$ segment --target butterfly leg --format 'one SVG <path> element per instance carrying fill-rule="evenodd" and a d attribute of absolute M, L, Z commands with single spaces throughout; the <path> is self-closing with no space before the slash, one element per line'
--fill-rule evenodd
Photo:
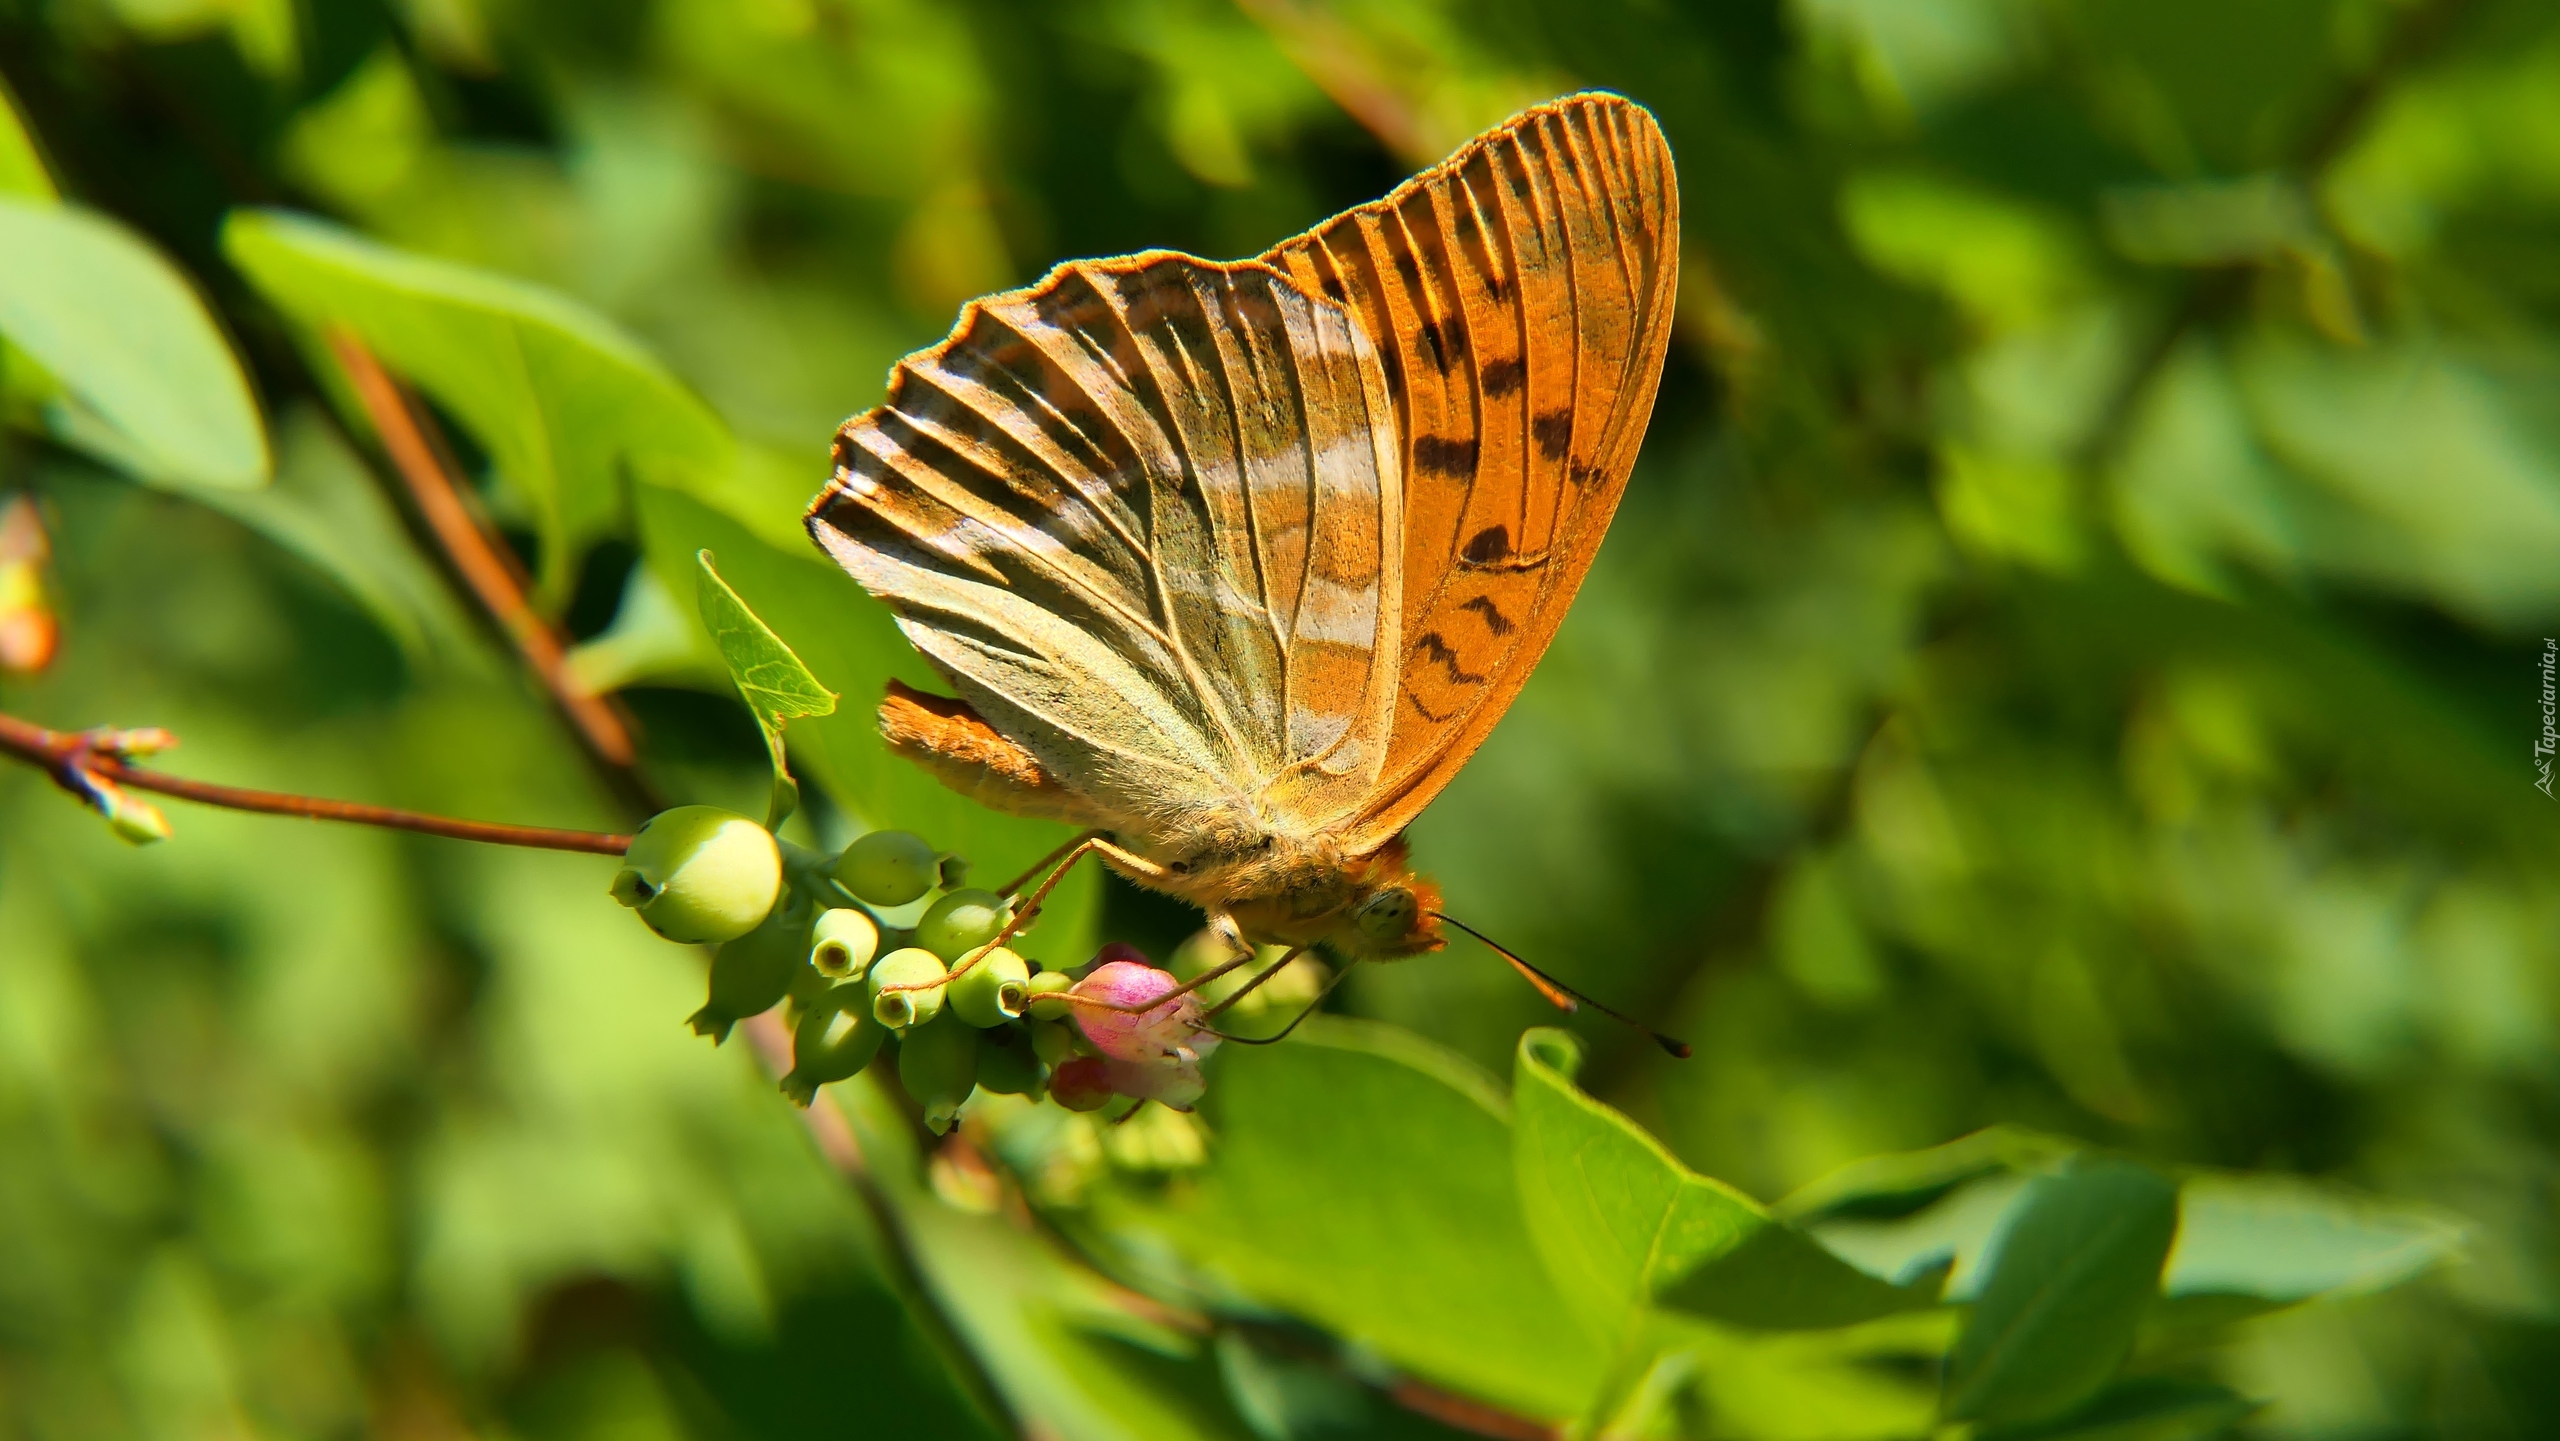
<path fill-rule="evenodd" d="M 1002 896 L 1017 896 L 1031 880 L 1058 863 L 1072 851 L 1087 842 L 1102 838 L 1106 833 L 1098 827 L 1081 832 L 1055 848 L 998 891 Z"/>
<path fill-rule="evenodd" d="M 1341 984 L 1356 963 L 1356 958 L 1345 963 L 1310 1002 L 1278 1032 L 1268 1037 L 1247 1037 L 1221 1031 L 1212 1032 L 1225 1040 L 1248 1045 L 1270 1045 L 1284 1039 L 1320 1007 L 1331 991 Z M 1286 967 L 1305 947 L 1291 951 L 1277 963 L 1260 973 L 1243 988 L 1211 1010 L 1211 1016 L 1221 1012 Z"/>
<path fill-rule="evenodd" d="M 1046 877 L 1014 910 L 1015 914 L 989 944 L 973 953 L 951 970 L 945 980 L 955 979 L 969 971 L 985 955 L 1006 944 L 1028 923 L 1048 894 L 1086 853 L 1098 852 L 1116 865 L 1149 880 L 1170 879 L 1171 872 L 1107 840 L 1099 831 L 1087 831 L 1041 863 L 1063 856 Z M 1008 889 L 1018 891 L 1020 882 Z"/>
<path fill-rule="evenodd" d="M 1292 963 L 1311 947 L 1301 945 L 1289 949 L 1277 962 L 1258 973 L 1236 992 L 1220 1001 L 1205 1014 L 1212 1016 L 1222 1013 L 1239 1002 Z M 1248 959 L 1252 953 L 1248 951 Z"/>

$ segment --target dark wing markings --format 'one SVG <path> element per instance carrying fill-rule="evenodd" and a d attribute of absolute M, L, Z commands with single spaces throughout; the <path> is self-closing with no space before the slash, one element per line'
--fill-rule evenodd
<path fill-rule="evenodd" d="M 1550 461 L 1561 459 L 1566 455 L 1571 445 L 1573 419 L 1570 411 L 1553 411 L 1536 416 L 1532 423 L 1532 434 L 1543 456 Z"/>
<path fill-rule="evenodd" d="M 1449 647 L 1438 632 L 1428 632 L 1416 640 L 1413 654 L 1441 664 L 1453 684 L 1474 685 L 1484 683 L 1484 675 L 1463 670 L 1458 663 L 1456 652 Z"/>
<path fill-rule="evenodd" d="M 1490 631 L 1497 637 L 1510 634 L 1514 628 L 1513 624 L 1501 611 L 1490 597 L 1479 596 L 1466 601 L 1459 609 L 1479 613 Z"/>
<path fill-rule="evenodd" d="M 1524 572 L 1542 567 L 1549 559 L 1549 552 L 1543 551 L 1525 555 L 1514 552 L 1507 528 L 1498 524 L 1480 530 L 1461 548 L 1458 559 L 1462 568 L 1480 571 Z"/>
<path fill-rule="evenodd" d="M 1452 476 L 1472 476 L 1475 472 L 1479 456 L 1479 446 L 1476 440 L 1459 440 L 1441 437 L 1423 436 L 1415 438 L 1412 451 L 1414 463 L 1421 470 Z"/>

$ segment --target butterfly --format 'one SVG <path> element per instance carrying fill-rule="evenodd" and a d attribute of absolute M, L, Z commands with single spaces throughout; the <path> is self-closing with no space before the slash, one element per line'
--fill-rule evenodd
<path fill-rule="evenodd" d="M 1035 285 L 970 302 L 947 339 L 894 367 L 885 403 L 846 422 L 835 439 L 833 476 L 806 516 L 814 539 L 892 612 L 958 697 L 930 697 L 893 683 L 878 715 L 890 747 L 985 805 L 1086 828 L 1067 860 L 1090 849 L 1131 880 L 1199 905 L 1231 939 L 1384 960 L 1442 946 L 1438 890 L 1411 868 L 1402 833 L 1486 738 L 1546 650 L 1612 518 L 1651 414 L 1675 305 L 1679 234 L 1673 158 L 1654 117 L 1622 96 L 1586 92 L 1522 111 L 1393 191 L 1248 260 L 1221 263 L 1163 250 L 1059 265 Z M 1504 951 L 1559 1006 L 1582 999 Z"/>

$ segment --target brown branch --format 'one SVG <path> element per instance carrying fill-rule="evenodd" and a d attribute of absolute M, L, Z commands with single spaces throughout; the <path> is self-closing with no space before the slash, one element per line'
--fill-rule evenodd
<path fill-rule="evenodd" d="M 136 765 L 115 753 L 120 732 L 58 732 L 0 713 L 0 751 L 46 771 L 60 787 L 89 803 L 96 804 L 97 780 L 232 810 L 350 823 L 486 843 L 607 855 L 622 855 L 631 840 L 627 835 L 472 821 L 351 802 L 206 783 L 163 774 Z"/>
<path fill-rule="evenodd" d="M 1386 1389 L 1390 1399 L 1407 1410 L 1458 1430 L 1497 1441 L 1553 1441 L 1562 1434 L 1561 1427 L 1537 1421 L 1409 1378 L 1399 1378 Z"/>
<path fill-rule="evenodd" d="M 360 339 L 343 327 L 332 327 L 326 338 L 424 522 L 461 579 L 536 675 L 588 750 L 630 784 L 637 754 L 628 725 L 611 702 L 584 689 L 568 670 L 566 649 L 556 631 L 531 607 L 523 574 L 474 515 L 426 420 Z"/>

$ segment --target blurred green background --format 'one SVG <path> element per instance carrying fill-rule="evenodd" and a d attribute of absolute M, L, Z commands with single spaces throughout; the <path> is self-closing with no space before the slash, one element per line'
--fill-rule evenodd
<path fill-rule="evenodd" d="M 2470 1226 L 2467 1261 L 2416 1287 L 2250 1321 L 2199 1363 L 2266 1405 L 2242 1429 L 2282 1437 L 2532 1436 L 2560 1409 L 2560 814 L 2535 786 L 2543 636 L 2560 632 L 2560 10 L 2529 0 L 1824 0 L 1585 4 L 1424 0 L 0 0 L 0 72 L 62 191 L 145 233 L 195 278 L 250 367 L 275 449 L 275 489 L 210 507 L 23 434 L 0 439 L 0 480 L 43 496 L 65 649 L 48 676 L 0 680 L 0 708 L 52 725 L 170 725 L 186 774 L 524 822 L 626 829 L 636 820 L 415 548 L 298 336 L 220 242 L 232 206 L 314 210 L 397 246 L 556 288 L 628 327 L 755 457 L 712 514 L 666 523 L 645 496 L 538 558 L 593 676 L 624 689 L 662 792 L 749 807 L 763 784 L 754 728 L 649 612 L 634 560 L 679 532 L 784 563 L 835 426 L 967 299 L 1077 257 L 1159 246 L 1242 256 L 1367 198 L 1525 102 L 1603 85 L 1653 108 L 1678 156 L 1686 227 L 1680 326 L 1644 456 L 1578 606 L 1513 714 L 1412 834 L 1455 912 L 1583 987 L 1693 1040 L 1686 1065 L 1602 1026 L 1585 1079 L 1701 1170 L 1771 1199 L 1852 1160 L 2011 1122 L 2170 1163 L 2301 1173 L 2441 1207 Z M 0 1427 L 27 1436 L 739 1437 L 980 1434 L 971 1373 L 880 1232 L 746 1052 L 688 1036 L 700 965 L 605 902 L 603 863 L 173 807 L 176 841 L 129 851 L 29 770 L 0 773 Z M 941 1169 L 902 1222 L 966 1272 L 986 1334 L 1086 1377 L 1056 1435 L 1431 1434 L 1408 1412 L 1199 1337 L 965 1202 L 973 1182 Z M 1340 1008 L 1410 1028 L 1499 1073 L 1543 1004 L 1482 949 L 1356 975 Z M 1197 920 L 1170 904 L 1111 888 L 1098 924 L 1163 955 Z M 949 809 L 885 814 L 1000 868 L 1002 841 Z M 794 645 L 877 655 L 876 616 L 831 634 L 823 592 Z M 1736 1408 L 1710 1434 L 1891 1434 L 1815 1417 L 1745 1425 Z M 1183 1159 L 1116 1141 L 1104 1168 L 1148 1178 Z M 531 554 L 542 527 L 497 486 L 490 503 Z M 809 738 L 819 788 L 849 761 Z"/>

